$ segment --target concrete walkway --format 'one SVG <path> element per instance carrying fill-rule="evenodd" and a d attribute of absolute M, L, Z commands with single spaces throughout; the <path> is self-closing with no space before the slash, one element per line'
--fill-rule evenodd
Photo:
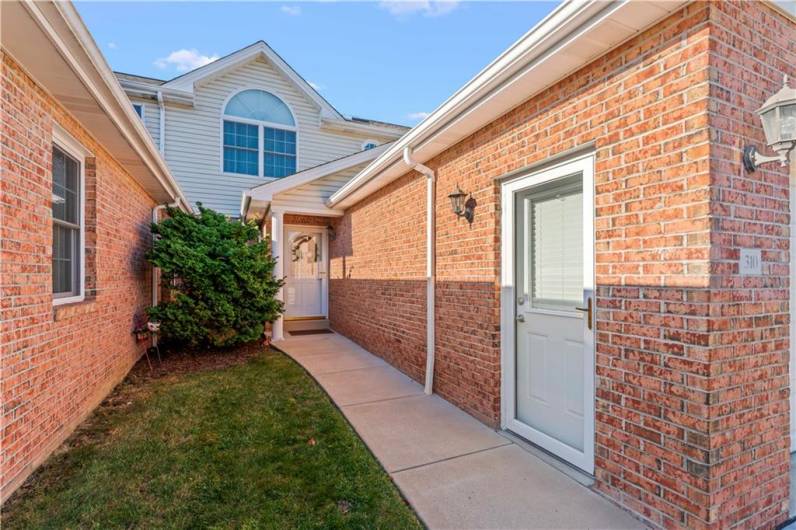
<path fill-rule="evenodd" d="M 534 528 L 602 528 L 619 529 L 645 527 L 639 521 L 528 450 L 489 428 L 438 396 L 426 396 L 421 386 L 385 362 L 337 333 L 290 337 L 275 344 L 302 365 L 322 385 L 390 475 L 425 524 L 431 529 Z"/>

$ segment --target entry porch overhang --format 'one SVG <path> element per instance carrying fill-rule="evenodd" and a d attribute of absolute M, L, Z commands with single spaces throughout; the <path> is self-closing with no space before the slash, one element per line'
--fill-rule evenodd
<path fill-rule="evenodd" d="M 343 209 L 326 206 L 328 198 L 347 183 L 368 164 L 388 149 L 390 143 L 337 159 L 299 172 L 287 177 L 265 183 L 245 191 L 241 201 L 241 218 L 248 221 L 262 222 L 273 211 L 280 211 L 284 213 L 330 217 L 338 217 L 343 215 Z"/>

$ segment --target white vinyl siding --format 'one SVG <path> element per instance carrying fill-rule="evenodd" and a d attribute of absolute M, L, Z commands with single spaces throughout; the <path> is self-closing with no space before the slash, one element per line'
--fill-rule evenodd
<path fill-rule="evenodd" d="M 144 106 L 144 116 L 143 118 L 144 124 L 149 134 L 152 138 L 156 146 L 159 147 L 160 135 L 160 117 L 158 103 L 155 101 L 136 98 L 132 98 L 131 100 L 133 104 Z"/>
<path fill-rule="evenodd" d="M 289 211 L 304 211 L 326 209 L 325 203 L 328 198 L 345 184 L 368 164 L 364 163 L 359 165 L 282 192 L 275 195 L 272 201 L 272 207 Z"/>
<path fill-rule="evenodd" d="M 197 202 L 226 214 L 238 216 L 242 191 L 271 180 L 255 176 L 223 174 L 222 169 L 222 110 L 228 98 L 243 89 L 253 88 L 267 91 L 283 100 L 290 108 L 297 122 L 297 172 L 361 150 L 362 142 L 369 138 L 328 133 L 320 130 L 320 109 L 285 77 L 262 58 L 258 58 L 195 87 L 195 100 L 193 108 L 167 104 L 166 113 L 166 161 L 192 204 Z"/>

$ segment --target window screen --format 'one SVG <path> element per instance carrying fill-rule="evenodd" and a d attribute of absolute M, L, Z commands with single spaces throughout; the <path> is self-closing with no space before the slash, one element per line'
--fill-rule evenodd
<path fill-rule="evenodd" d="M 53 292 L 56 297 L 66 297 L 80 294 L 80 246 L 81 242 L 80 223 L 81 214 L 80 167 L 77 161 L 58 148 L 54 146 L 52 164 L 53 178 L 52 191 L 53 237 L 52 274 Z"/>
<path fill-rule="evenodd" d="M 223 164 L 225 172 L 253 175 L 258 175 L 259 130 L 257 125 L 228 121 L 224 121 L 224 147 L 223 151 L 224 159 Z"/>
<path fill-rule="evenodd" d="M 296 132 L 269 128 L 264 128 L 265 139 L 264 146 L 264 176 L 277 178 L 287 176 L 296 172 Z"/>

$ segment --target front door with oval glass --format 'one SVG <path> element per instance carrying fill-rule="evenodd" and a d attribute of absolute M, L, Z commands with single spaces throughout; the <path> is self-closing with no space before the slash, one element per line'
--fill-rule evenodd
<path fill-rule="evenodd" d="M 324 297 L 326 267 L 323 229 L 295 228 L 289 226 L 284 228 L 286 233 L 284 259 L 285 280 L 284 291 L 285 317 L 316 317 L 325 316 Z"/>
<path fill-rule="evenodd" d="M 517 190 L 513 195 L 515 246 L 515 342 L 512 377 L 514 392 L 510 420 L 507 426 L 513 431 L 589 473 L 593 472 L 593 281 L 593 233 L 591 193 L 584 193 L 586 166 L 575 165 L 533 175 L 528 188 Z"/>

